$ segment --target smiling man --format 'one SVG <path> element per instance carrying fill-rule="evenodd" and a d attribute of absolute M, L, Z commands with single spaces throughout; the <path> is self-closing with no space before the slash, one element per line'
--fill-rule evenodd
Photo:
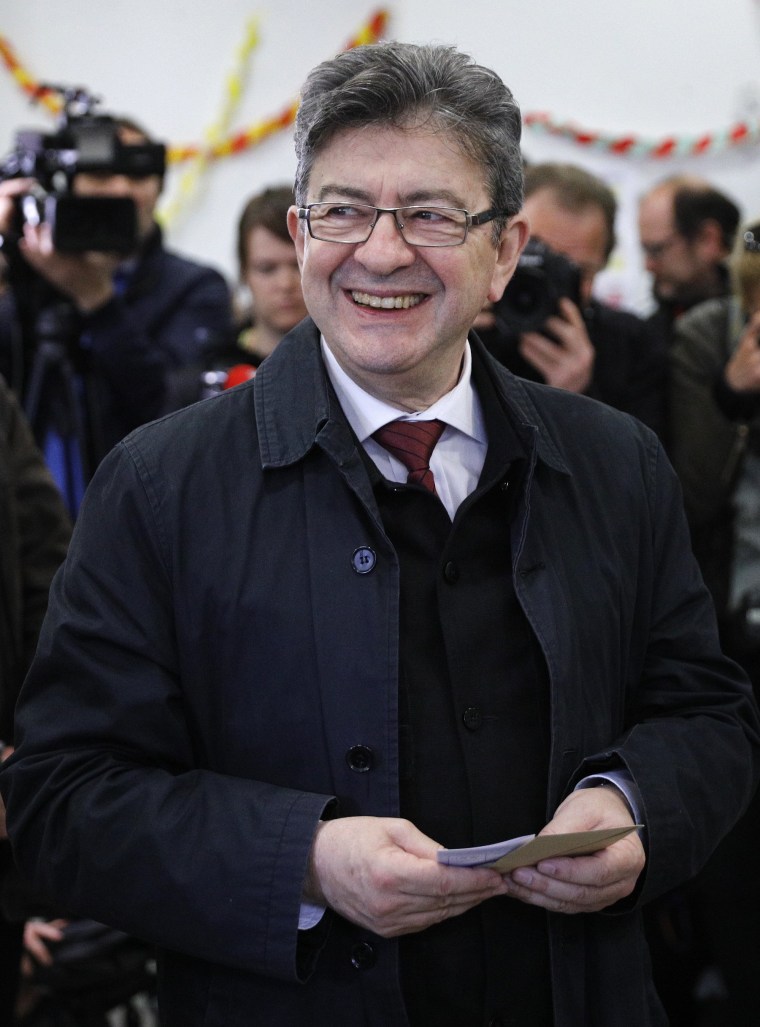
<path fill-rule="evenodd" d="M 386 43 L 351 50 L 317 67 L 306 82 L 298 115 L 296 201 L 288 215 L 310 316 L 282 341 L 251 382 L 132 434 L 109 456 L 89 491 L 18 712 L 18 748 L 0 775 L 16 856 L 28 874 L 70 908 L 158 944 L 162 1023 L 170 1027 L 335 1024 L 570 1027 L 588 1023 L 663 1024 L 640 929 L 640 905 L 695 871 L 745 807 L 753 786 L 759 724 L 746 680 L 719 650 L 712 608 L 694 563 L 674 478 L 654 435 L 635 420 L 589 399 L 513 378 L 468 330 L 477 312 L 505 288 L 529 232 L 521 205 L 520 112 L 501 78 L 452 48 Z M 563 834 L 603 828 L 630 830 L 625 837 L 592 854 L 550 859 L 512 871 L 445 865 L 438 853 L 532 833 Z"/>
<path fill-rule="evenodd" d="M 526 219 L 515 213 L 494 244 L 493 222 L 505 222 L 510 211 L 492 209 L 484 170 L 447 137 L 420 118 L 420 124 L 347 129 L 318 154 L 310 171 L 308 193 L 320 202 L 290 211 L 290 226 L 301 264 L 304 296 L 312 317 L 329 335 L 328 347 L 349 377 L 367 392 L 409 412 L 425 409 L 455 386 L 460 374 L 465 339 L 484 295 L 496 300 L 504 289 L 526 237 Z M 479 225 L 469 225 L 467 211 L 478 212 Z M 367 238 L 355 246 L 349 240 L 362 236 Z M 375 205 L 387 208 L 385 215 L 376 212 Z M 300 231 L 299 221 L 306 221 L 308 231 Z M 409 244 L 420 238 L 422 245 Z"/>

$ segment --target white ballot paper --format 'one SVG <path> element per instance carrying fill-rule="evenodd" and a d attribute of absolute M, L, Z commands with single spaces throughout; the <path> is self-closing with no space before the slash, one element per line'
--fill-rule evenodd
<path fill-rule="evenodd" d="M 554 857 L 586 855 L 596 852 L 631 833 L 640 825 L 563 834 L 527 835 L 492 844 L 469 848 L 443 849 L 437 853 L 438 862 L 454 866 L 471 867 L 490 867 L 504 873 L 521 866 L 535 865 L 542 860 Z"/>

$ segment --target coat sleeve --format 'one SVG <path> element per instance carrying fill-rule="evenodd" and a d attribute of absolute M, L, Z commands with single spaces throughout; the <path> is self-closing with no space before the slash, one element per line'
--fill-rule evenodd
<path fill-rule="evenodd" d="M 760 745 L 760 722 L 749 682 L 741 669 L 721 653 L 714 609 L 691 550 L 679 484 L 660 446 L 650 449 L 648 497 L 650 534 L 642 549 L 652 566 L 642 567 L 641 582 L 651 581 L 651 587 L 642 588 L 636 609 L 644 643 L 641 656 L 632 660 L 632 676 L 626 687 L 625 732 L 607 751 L 589 758 L 580 769 L 582 775 L 602 766 L 624 765 L 630 773 L 642 799 L 648 854 L 646 877 L 639 896 L 644 902 L 692 877 L 744 811 L 758 782 Z"/>
<path fill-rule="evenodd" d="M 24 872 L 70 914 L 91 917 L 175 951 L 281 978 L 296 979 L 299 973 L 297 917 L 314 829 L 332 798 L 227 775 L 205 766 L 198 714 L 183 695 L 174 625 L 175 608 L 167 551 L 149 494 L 126 447 L 119 445 L 101 465 L 81 510 L 67 560 L 54 583 L 37 656 L 21 694 L 17 715 L 17 752 L 3 768 L 2 783 L 14 852 Z"/>
<path fill-rule="evenodd" d="M 721 411 L 714 398 L 714 384 L 717 375 L 721 374 L 730 354 L 728 308 L 712 304 L 684 315 L 677 323 L 670 358 L 670 454 L 684 491 L 684 501 L 690 522 L 694 528 L 709 527 L 718 515 L 726 516 L 725 505 L 733 488 L 743 449 L 743 434 L 738 425 L 731 422 Z"/>

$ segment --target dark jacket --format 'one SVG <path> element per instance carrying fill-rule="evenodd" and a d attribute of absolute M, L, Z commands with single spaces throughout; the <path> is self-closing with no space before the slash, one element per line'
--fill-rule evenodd
<path fill-rule="evenodd" d="M 31 327 L 30 312 L 9 291 L 0 304 L 0 371 L 25 402 L 39 439 L 48 410 L 51 383 L 44 384 L 39 403 L 28 406 L 42 339 L 62 339 L 74 370 L 83 376 L 90 468 L 94 468 L 108 450 L 132 429 L 176 407 L 173 380 L 186 365 L 201 365 L 206 351 L 230 333 L 232 319 L 229 287 L 220 272 L 166 250 L 157 227 L 120 292 L 101 308 L 87 316 L 77 315 L 67 304 L 54 301 L 49 292 L 42 292 L 40 303 L 49 312 L 42 320 L 44 330 L 41 336 Z"/>
<path fill-rule="evenodd" d="M 0 739 L 10 744 L 13 739 L 13 710 L 19 689 L 31 662 L 47 606 L 50 583 L 66 553 L 71 527 L 62 499 L 52 480 L 14 395 L 0 377 Z"/>
<path fill-rule="evenodd" d="M 663 437 L 665 430 L 667 363 L 666 353 L 658 338 L 642 319 L 630 312 L 613 308 L 593 299 L 584 312 L 588 333 L 596 352 L 593 380 L 587 394 L 636 417 Z"/>
<path fill-rule="evenodd" d="M 161 945 L 161 991 L 165 1027 L 243 1027 L 255 1023 L 404 1025 L 395 941 L 380 939 L 330 913 L 314 932 L 297 932 L 301 892 L 314 831 L 322 814 L 398 816 L 398 561 L 383 529 L 363 459 L 328 383 L 314 325 L 308 320 L 286 337 L 251 382 L 138 430 L 110 453 L 87 494 L 65 569 L 57 576 L 40 649 L 18 708 L 19 748 L 0 775 L 18 860 L 72 909 Z M 691 555 L 678 487 L 655 436 L 634 420 L 591 400 L 515 379 L 473 342 L 475 360 L 483 361 L 531 457 L 512 532 L 514 590 L 545 655 L 551 691 L 547 818 L 580 776 L 608 766 L 627 766 L 642 796 L 649 862 L 636 895 L 610 914 L 549 918 L 556 1026 L 663 1023 L 651 989 L 637 906 L 694 873 L 749 800 L 759 729 L 748 686 L 737 668 L 719 655 L 712 608 Z"/>
<path fill-rule="evenodd" d="M 630 312 L 615 309 L 593 299 L 584 309 L 583 314 L 590 341 L 595 351 L 594 373 L 586 394 L 620 410 L 632 414 L 662 437 L 665 424 L 667 356 L 660 340 L 643 320 Z M 514 373 L 531 381 L 543 381 L 542 375 L 520 355 L 517 349 L 519 338 L 495 331 L 482 333 L 489 351 Z"/>
<path fill-rule="evenodd" d="M 72 528 L 62 499 L 52 479 L 14 395 L 0 377 L 0 740 L 10 746 L 13 742 L 13 717 L 15 703 L 24 677 L 30 666 L 47 606 L 50 582 L 65 556 Z M 12 865 L 9 843 L 4 838 L 0 842 L 0 973 L 6 975 L 6 984 L 16 968 L 7 964 L 14 957 L 12 947 L 6 947 L 11 929 L 3 918 L 8 909 L 26 905 L 29 898 Z M 0 995 L 7 999 L 8 989 L 0 986 Z"/>
<path fill-rule="evenodd" d="M 760 453 L 760 417 L 757 394 L 733 392 L 725 381 L 724 370 L 738 343 L 746 323 L 746 318 L 737 299 L 727 296 L 706 301 L 683 314 L 677 322 L 670 354 L 671 367 L 670 418 L 670 455 L 682 485 L 686 511 L 692 535 L 694 550 L 721 617 L 728 607 L 730 573 L 734 549 L 734 519 L 733 498 L 747 452 Z"/>
<path fill-rule="evenodd" d="M 680 319 L 684 314 L 697 306 L 714 299 L 728 297 L 731 293 L 730 273 L 727 264 L 718 264 L 715 268 L 715 281 L 713 289 L 701 296 L 693 296 L 689 302 L 664 300 L 655 298 L 656 302 L 655 310 L 646 318 L 647 327 L 659 340 L 661 346 L 667 350 L 675 340 L 677 327 Z"/>

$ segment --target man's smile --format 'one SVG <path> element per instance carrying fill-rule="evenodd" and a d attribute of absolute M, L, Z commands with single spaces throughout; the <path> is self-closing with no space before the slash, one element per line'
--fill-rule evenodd
<path fill-rule="evenodd" d="M 353 300 L 357 305 L 383 309 L 408 309 L 419 304 L 425 297 L 423 293 L 403 294 L 392 296 L 383 296 L 352 290 L 351 295 Z"/>

